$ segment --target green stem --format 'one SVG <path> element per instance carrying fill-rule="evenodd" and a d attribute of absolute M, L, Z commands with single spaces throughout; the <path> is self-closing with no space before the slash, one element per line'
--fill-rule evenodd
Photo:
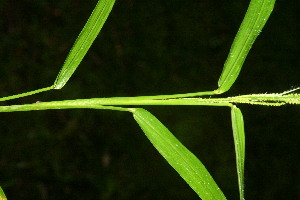
<path fill-rule="evenodd" d="M 131 97 L 133 98 L 141 100 L 142 99 L 144 100 L 149 99 L 153 100 L 158 99 L 169 99 L 182 98 L 195 97 L 204 96 L 220 94 L 221 93 L 217 90 L 213 91 L 207 91 L 201 92 L 189 93 L 181 94 L 165 95 L 161 95 L 147 96 L 143 96 Z"/>
<path fill-rule="evenodd" d="M 39 102 L 31 104 L 18 105 L 4 106 L 0 106 L 0 112 L 5 112 L 26 111 L 37 110 L 60 109 L 71 109 L 82 108 L 101 109 L 105 109 L 125 111 L 130 111 L 130 108 L 126 108 L 112 107 L 118 105 L 124 105 L 128 106 L 133 105 L 192 105 L 215 106 L 227 106 L 232 107 L 232 104 L 227 102 L 221 103 L 223 102 L 208 102 L 202 101 L 205 99 L 181 99 L 159 100 L 143 100 L 131 98 L 123 98 L 118 98 L 96 99 L 98 98 L 92 99 L 87 99 L 69 100 L 61 101 L 43 102 Z"/>
<path fill-rule="evenodd" d="M 167 99 L 148 99 L 148 97 L 124 97 L 102 98 L 83 99 L 71 100 L 58 101 L 46 102 L 39 102 L 31 104 L 19 105 L 4 106 L 0 106 L 0 112 L 6 112 L 23 111 L 36 110 L 59 109 L 84 108 L 102 109 L 106 109 L 126 111 L 131 111 L 127 108 L 109 107 L 112 106 L 153 105 L 191 105 L 214 106 L 226 106 L 233 107 L 232 103 L 243 103 L 260 105 L 273 106 L 279 106 L 287 104 L 300 104 L 300 97 L 298 93 L 293 94 L 289 93 L 281 93 L 277 94 L 258 94 L 244 95 L 232 97 L 224 98 L 189 98 Z"/>
<path fill-rule="evenodd" d="M 63 109 L 78 109 L 82 108 L 91 109 L 103 109 L 121 111 L 127 111 L 131 112 L 131 109 L 129 108 L 125 108 L 112 106 L 94 105 L 86 104 L 84 105 L 68 104 L 62 101 L 63 102 L 51 104 L 51 102 L 45 103 L 40 103 L 28 104 L 20 105 L 4 106 L 0 106 L 0 112 L 7 112 L 24 111 L 43 110 Z"/>
<path fill-rule="evenodd" d="M 49 87 L 43 88 L 32 91 L 19 94 L 6 97 L 4 97 L 0 98 L 0 101 L 5 101 L 19 98 L 23 97 L 28 96 L 39 93 L 53 89 L 53 86 L 51 86 Z"/>
<path fill-rule="evenodd" d="M 166 99 L 181 98 L 194 97 L 199 96 L 212 95 L 219 94 L 221 93 L 216 90 L 214 91 L 197 92 L 193 93 L 178 94 L 168 95 L 162 95 L 146 96 L 128 97 L 129 98 L 133 98 L 141 100 L 153 99 L 151 100 L 158 99 Z M 36 90 L 19 94 L 0 98 L 0 101 L 5 101 L 19 98 L 32 95 L 35 94 L 53 89 L 55 89 L 54 88 L 53 84 L 52 86 Z M 125 98 L 127 98 L 126 96 Z"/>

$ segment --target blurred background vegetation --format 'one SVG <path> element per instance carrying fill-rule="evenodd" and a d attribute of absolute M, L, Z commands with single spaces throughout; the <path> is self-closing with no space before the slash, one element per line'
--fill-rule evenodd
<path fill-rule="evenodd" d="M 0 113 L 0 183 L 9 199 L 40 199 L 44 200 L 81 199 L 141 199 L 198 199 L 197 196 L 155 150 L 129 114 L 112 111 L 92 110 L 50 110 L 42 111 L 11 113 Z M 42 101 L 99 97 L 150 95 L 192 92 L 216 89 L 218 79 L 231 44 L 246 11 L 249 1 L 234 0 L 230 1 L 209 0 L 205 1 L 195 0 L 184 1 L 174 0 L 128 1 L 118 0 L 102 31 L 76 72 L 66 86 L 61 91 L 53 91 L 24 98 L 1 103 L 1 105 L 21 104 Z M 52 1 L 48 0 L 0 0 L 0 97 L 24 92 L 52 85 L 68 52 L 95 5 L 97 1 L 71 0 Z M 246 199 L 299 199 L 299 133 L 300 127 L 299 106 L 270 107 L 239 105 L 244 115 L 246 134 Z M 230 96 L 249 93 L 280 92 L 299 86 L 299 34 L 299 1 L 278 1 L 270 20 L 256 42 L 237 81 L 231 90 L 222 96 Z M 228 199 L 238 199 L 238 192 L 233 141 L 229 109 L 217 107 L 175 106 L 162 107 L 144 106 L 156 116 L 205 164 Z"/>

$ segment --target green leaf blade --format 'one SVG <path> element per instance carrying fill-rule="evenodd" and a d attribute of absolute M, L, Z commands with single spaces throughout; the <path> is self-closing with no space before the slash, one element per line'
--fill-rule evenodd
<path fill-rule="evenodd" d="M 147 111 L 143 109 L 133 109 L 134 118 L 140 126 L 148 138 L 154 146 L 159 152 L 167 161 L 203 200 L 225 200 L 226 198 L 204 166 L 195 155 L 190 152 L 185 146 L 181 144 L 171 132 L 156 118 L 152 114 Z"/>
<path fill-rule="evenodd" d="M 1 187 L 0 185 L 0 200 L 7 200 L 6 196 L 5 196 L 4 192 Z"/>
<path fill-rule="evenodd" d="M 243 116 L 239 108 L 233 106 L 231 110 L 232 125 L 234 140 L 236 157 L 236 161 L 238 177 L 239 190 L 240 196 L 240 200 L 244 200 L 244 172 L 245 152 L 245 138 L 244 125 Z"/>
<path fill-rule="evenodd" d="M 218 87 L 219 85 L 218 91 L 221 93 L 229 90 L 237 78 L 239 74 L 243 64 L 252 46 L 257 37 L 261 32 L 271 13 L 274 7 L 275 0 L 251 0 L 249 7 L 242 23 L 232 45 L 227 59 L 224 65 L 223 70 L 218 82 Z"/>
<path fill-rule="evenodd" d="M 115 0 L 99 0 L 96 6 L 84 27 L 75 42 L 65 61 L 65 62 L 56 79 L 54 83 L 54 89 L 61 89 L 66 83 L 72 75 L 84 57 L 102 28 L 110 13 L 115 2 Z"/>

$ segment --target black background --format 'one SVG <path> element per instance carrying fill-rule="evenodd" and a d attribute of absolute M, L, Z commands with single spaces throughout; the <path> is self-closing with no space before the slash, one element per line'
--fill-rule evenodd
<path fill-rule="evenodd" d="M 199 199 L 189 187 L 155 150 L 129 113 L 98 110 L 51 110 L 0 114 L 0 183 L 9 199 L 149 199 Z M 168 94 L 214 90 L 232 42 L 248 6 L 248 1 L 153 0 L 149 1 L 118 0 L 103 29 L 74 75 L 63 89 L 1 103 L 1 105 L 21 104 L 39 101 L 102 97 Z M 30 0 L 0 0 L 0 96 L 8 96 L 52 85 L 72 45 L 97 1 L 74 0 L 70 1 Z M 238 105 L 244 115 L 246 135 L 245 199 L 299 199 L 299 133 L 300 127 L 299 106 L 268 107 L 248 105 Z M 299 12 L 299 1 L 278 1 L 269 21 L 255 43 L 236 82 L 224 97 L 242 94 L 283 92 L 299 85 Z M 228 199 L 238 199 L 238 191 L 234 149 L 229 109 L 220 107 L 184 106 L 144 106 L 166 125 L 206 166 Z"/>

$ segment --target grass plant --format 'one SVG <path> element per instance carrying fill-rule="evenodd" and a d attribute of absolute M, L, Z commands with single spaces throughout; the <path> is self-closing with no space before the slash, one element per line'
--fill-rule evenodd
<path fill-rule="evenodd" d="M 165 106 L 170 105 L 185 105 L 214 106 L 229 107 L 231 111 L 232 128 L 235 147 L 236 164 L 240 199 L 244 200 L 244 186 L 245 136 L 243 116 L 241 110 L 235 105 L 240 103 L 269 106 L 281 106 L 287 104 L 300 104 L 300 94 L 295 92 L 298 88 L 280 93 L 256 94 L 242 95 L 224 98 L 205 98 L 202 96 L 209 96 L 221 94 L 229 90 L 238 77 L 244 62 L 254 42 L 268 20 L 271 13 L 274 7 L 275 0 L 251 0 L 249 7 L 242 23 L 232 45 L 221 75 L 218 82 L 218 88 L 210 91 L 165 95 L 126 97 L 97 98 L 42 102 L 38 102 L 30 104 L 0 106 L 0 112 L 34 111 L 38 110 L 61 109 L 101 109 L 128 112 L 132 114 L 134 119 L 150 141 L 157 150 L 197 194 L 202 200 L 222 200 L 226 198 L 222 191 L 201 161 L 180 142 L 156 117 L 146 110 L 135 106 L 151 105 L 152 106 L 161 105 Z M 102 28 L 110 13 L 115 3 L 115 0 L 99 0 L 91 15 L 78 37 L 73 46 L 52 86 L 32 91 L 0 98 L 0 101 L 7 101 L 54 89 L 62 89 L 74 73 L 86 54 Z M 4 194 L 0 188 L 0 198 L 5 199 Z"/>

